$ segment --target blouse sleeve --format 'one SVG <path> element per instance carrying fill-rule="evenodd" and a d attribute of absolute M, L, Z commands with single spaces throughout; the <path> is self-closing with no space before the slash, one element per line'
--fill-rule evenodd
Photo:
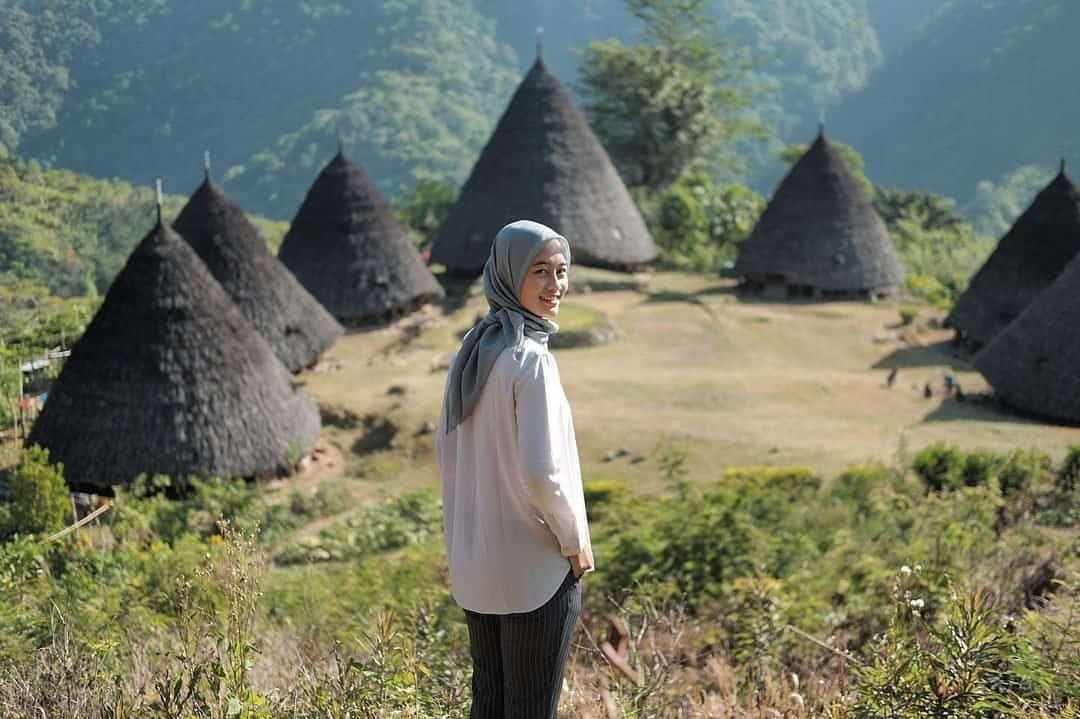
<path fill-rule="evenodd" d="M 584 523 L 576 516 L 574 506 L 568 495 L 568 454 L 577 450 L 566 446 L 568 440 L 564 425 L 563 409 L 564 399 L 554 359 L 548 354 L 537 354 L 527 358 L 514 383 L 515 407 L 520 460 L 530 495 L 547 525 L 554 532 L 564 556 L 572 556 L 581 553 L 584 543 L 580 528 Z"/>

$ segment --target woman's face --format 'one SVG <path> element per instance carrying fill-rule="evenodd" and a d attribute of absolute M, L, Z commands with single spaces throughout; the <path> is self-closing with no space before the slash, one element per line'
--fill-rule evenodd
<path fill-rule="evenodd" d="M 568 292 L 568 261 L 561 242 L 557 240 L 550 240 L 539 250 L 527 271 L 522 285 L 519 300 L 524 308 L 534 314 L 544 318 L 552 318 L 558 316 L 561 298 Z"/>

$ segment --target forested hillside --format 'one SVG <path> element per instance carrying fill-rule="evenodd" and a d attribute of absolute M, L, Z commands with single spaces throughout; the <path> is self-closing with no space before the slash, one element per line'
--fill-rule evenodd
<path fill-rule="evenodd" d="M 155 215 L 153 190 L 149 187 L 138 187 L 122 181 L 98 180 L 81 176 L 66 170 L 44 170 L 38 163 L 9 156 L 0 148 L 0 285 L 16 286 L 20 281 L 39 286 L 58 296 L 94 296 L 105 291 L 133 248 L 152 226 Z M 268 241 L 276 246 L 284 235 L 285 224 L 256 219 Z M 181 194 L 165 197 L 164 212 L 168 219 L 174 216 L 186 200 Z M 26 295 L 41 298 L 37 292 Z"/>
<path fill-rule="evenodd" d="M 985 0 L 951 0 L 943 4 L 873 78 L 866 89 L 844 101 L 833 114 L 835 130 L 860 150 L 877 182 L 930 189 L 968 202 L 975 196 L 979 181 L 992 180 L 1011 185 L 1010 175 L 1021 166 L 1039 164 L 1051 169 L 1063 148 L 1070 157 L 1080 157 L 1075 131 L 1080 125 L 1080 97 L 1074 90 L 1075 38 L 1080 28 L 1080 5 L 1072 0 L 1029 0 L 991 3 Z M 884 19 L 892 16 L 882 9 L 877 17 Z M 899 4 L 878 0 L 881 6 Z"/>
<path fill-rule="evenodd" d="M 461 181 L 535 51 L 536 27 L 544 26 L 545 60 L 574 89 L 581 51 L 590 41 L 612 37 L 635 43 L 639 30 L 624 0 L 386 0 L 381 2 L 202 0 L 6 0 L 0 14 L 0 86 L 0 144 L 55 167 L 142 184 L 162 175 L 173 185 L 196 180 L 202 151 L 209 147 L 228 190 L 250 210 L 287 220 L 316 171 L 334 150 L 338 134 L 386 192 L 397 196 L 424 175 Z M 1026 165 L 1052 165 L 1080 116 L 1080 105 L 1067 90 L 1072 35 L 1080 28 L 1080 5 L 1066 0 L 907 0 L 713 0 L 710 6 L 724 41 L 749 53 L 760 92 L 752 109 L 775 131 L 776 143 L 746 149 L 754 174 L 740 179 L 768 192 L 779 168 L 773 157 L 779 144 L 808 140 L 820 112 L 825 109 L 832 134 L 853 144 L 864 156 L 875 183 L 933 190 L 955 197 L 970 212 L 978 211 Z"/>
<path fill-rule="evenodd" d="M 573 88 L 580 51 L 591 40 L 613 37 L 635 42 L 637 30 L 622 0 L 565 3 L 560 0 L 389 0 L 362 7 L 333 0 L 248 2 L 241 0 L 155 0 L 149 3 L 130 0 L 11 0 L 1 34 L 26 52 L 0 56 L 0 96 L 12 100 L 0 116 L 0 142 L 47 163 L 96 176 L 118 176 L 141 184 L 159 176 L 184 183 L 197 176 L 202 149 L 211 148 L 229 189 L 249 209 L 282 218 L 290 218 L 319 165 L 333 153 L 337 133 L 387 193 L 396 194 L 411 187 L 417 176 L 434 175 L 461 182 L 534 52 L 537 26 L 544 26 L 545 60 Z M 781 132 L 817 117 L 819 107 L 862 85 L 881 58 L 864 0 L 718 0 L 712 6 L 723 38 L 750 51 L 761 87 L 773 90 L 761 96 L 756 110 Z"/>

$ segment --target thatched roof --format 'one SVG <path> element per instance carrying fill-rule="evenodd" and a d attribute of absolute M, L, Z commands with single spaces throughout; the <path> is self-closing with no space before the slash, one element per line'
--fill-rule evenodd
<path fill-rule="evenodd" d="M 390 208 L 362 168 L 339 151 L 314 182 L 296 216 L 279 252 L 279 258 L 305 287 L 340 321 L 353 326 L 381 322 L 413 310 L 425 303 L 442 298 L 443 291 L 396 220 Z"/>
<path fill-rule="evenodd" d="M 958 299 L 945 324 L 960 331 L 963 337 L 976 347 L 985 344 L 1021 313 L 1038 294 L 1048 287 L 1080 249 L 1080 192 L 1067 175 L 1063 162 L 1060 172 L 1036 197 L 1032 204 L 1019 218 L 984 264 L 972 278 L 968 288 Z"/>
<path fill-rule="evenodd" d="M 479 275 L 497 231 L 507 223 L 521 219 L 532 219 L 554 228 L 569 240 L 575 264 L 619 270 L 637 270 L 655 261 L 658 252 L 643 220 L 604 149 L 567 91 L 538 58 L 511 100 L 460 193 L 459 199 L 438 231 L 430 257 L 457 275 Z"/>
<path fill-rule="evenodd" d="M 98 492 L 131 482 L 139 473 L 164 474 L 181 481 L 191 476 L 264 476 L 289 470 L 292 462 L 311 448 L 321 429 L 318 409 L 296 385 L 271 348 L 235 306 L 192 249 L 181 237 L 159 221 L 132 253 L 61 372 L 27 441 L 49 448 L 53 460 L 64 463 L 66 477 L 72 488 Z"/>
<path fill-rule="evenodd" d="M 740 244 L 735 272 L 746 278 L 778 278 L 790 285 L 804 285 L 828 291 L 862 292 L 895 287 L 901 284 L 905 275 L 903 266 L 884 225 L 867 196 L 839 153 L 832 147 L 821 132 L 807 151 L 795 164 L 782 181 L 749 237 Z"/>
<path fill-rule="evenodd" d="M 315 364 L 320 356 L 343 333 L 343 328 L 269 251 L 257 228 L 248 220 L 243 211 L 226 197 L 207 177 L 191 197 L 173 224 L 174 229 L 188 241 L 244 315 L 270 344 L 278 357 L 289 370 L 295 372 Z"/>
<path fill-rule="evenodd" d="M 1080 256 L 1076 256 L 1052 283 L 1023 310 L 1016 319 L 996 334 L 974 358 L 974 364 L 992 386 L 997 396 L 1007 404 L 1025 413 L 1074 424 L 1080 423 L 1080 374 L 1077 370 L 1077 359 L 1080 355 Z"/>

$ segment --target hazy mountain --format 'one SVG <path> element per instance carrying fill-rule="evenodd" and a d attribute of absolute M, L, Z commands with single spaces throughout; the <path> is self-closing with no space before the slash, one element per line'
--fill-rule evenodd
<path fill-rule="evenodd" d="M 968 201 L 975 195 L 979 181 L 1003 178 L 1022 166 L 1037 164 L 1051 167 L 1063 150 L 1070 158 L 1078 158 L 1077 129 L 1080 125 L 1080 96 L 1074 90 L 1075 37 L 1080 30 L 1080 4 L 1070 0 L 953 0 L 944 4 L 872 78 L 866 88 L 843 101 L 833 113 L 832 130 L 863 153 L 868 171 L 876 182 L 930 189 Z"/>

